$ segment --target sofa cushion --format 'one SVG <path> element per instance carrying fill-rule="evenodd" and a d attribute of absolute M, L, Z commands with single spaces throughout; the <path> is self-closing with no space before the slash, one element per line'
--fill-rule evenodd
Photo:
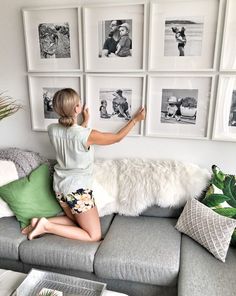
<path fill-rule="evenodd" d="M 184 235 L 183 234 L 181 246 L 181 260 L 178 287 L 178 296 L 213 296 L 231 296 L 235 295 L 236 287 L 235 275 L 236 267 L 236 250 L 230 247 L 228 253 L 225 263 L 223 263 L 216 259 L 205 249 L 190 238 Z"/>
<path fill-rule="evenodd" d="M 31 241 L 26 241 L 21 244 L 19 248 L 20 259 L 21 259 L 23 263 L 42 266 L 48 266 L 58 268 L 71 269 L 85 271 L 89 272 L 93 272 L 93 265 L 94 257 L 100 242 L 83 242 L 78 240 L 74 240 L 61 237 L 54 235 L 47 234 Z M 101 218 L 102 236 L 104 236 L 113 218 L 113 215 L 109 216 L 105 216 Z"/>
<path fill-rule="evenodd" d="M 18 248 L 21 242 L 26 240 L 25 236 L 21 234 L 19 222 L 17 221 L 15 217 L 2 217 L 4 218 L 0 218 L 0 257 L 8 259 L 12 259 L 18 260 L 19 257 Z"/>
<path fill-rule="evenodd" d="M 180 250 L 180 235 L 174 227 L 176 219 L 146 217 L 134 217 L 116 216 L 103 242 L 100 246 L 95 257 L 94 266 L 95 274 L 100 277 L 110 279 L 116 279 L 127 280 L 151 284 L 172 286 L 176 285 L 179 268 Z"/>
<path fill-rule="evenodd" d="M 226 257 L 230 242 L 231 236 L 236 226 L 236 220 L 225 217 L 218 214 L 213 211 L 195 199 L 190 199 L 192 200 L 188 200 L 181 215 L 178 220 L 176 227 L 178 230 L 189 236 L 206 248 L 210 252 L 218 259 L 224 262 Z"/>
<path fill-rule="evenodd" d="M 62 211 L 62 210 L 55 197 L 52 187 L 52 181 L 47 164 L 43 164 L 31 172 L 29 176 L 16 180 L 5 185 L 0 188 L 0 195 L 5 202 L 7 202 L 12 211 L 15 213 L 17 220 L 21 223 L 21 227 L 23 228 L 30 224 L 31 218 L 36 217 L 50 217 L 54 216 Z"/>
<path fill-rule="evenodd" d="M 157 206 L 152 206 L 147 209 L 140 214 L 142 216 L 160 217 L 171 218 L 178 218 L 180 215 L 183 209 L 182 207 L 178 208 L 174 208 L 168 207 L 169 208 L 164 208 Z"/>

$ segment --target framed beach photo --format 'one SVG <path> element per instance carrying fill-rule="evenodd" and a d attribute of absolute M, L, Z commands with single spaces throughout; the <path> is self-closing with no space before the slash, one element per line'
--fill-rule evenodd
<path fill-rule="evenodd" d="M 236 71 L 236 53 L 235 49 L 236 45 L 236 20 L 235 16 L 236 6 L 236 1 L 232 0 L 227 0 L 224 28 L 223 33 L 223 39 L 221 57 L 220 70 L 225 71 Z"/>
<path fill-rule="evenodd" d="M 213 140 L 232 141 L 236 141 L 236 75 L 220 75 L 219 79 L 217 97 L 216 107 L 215 112 L 213 132 Z"/>
<path fill-rule="evenodd" d="M 28 75 L 28 79 L 30 100 L 31 117 L 33 131 L 46 131 L 49 124 L 58 122 L 58 117 L 53 109 L 52 100 L 55 93 L 59 90 L 65 88 L 72 88 L 80 94 L 81 100 L 83 104 L 83 75 L 75 75 L 70 74 L 66 75 L 59 74 L 55 75 L 50 74 L 34 74 Z"/>
<path fill-rule="evenodd" d="M 120 75 L 116 74 L 112 75 L 104 74 L 88 74 L 86 77 L 86 104 L 89 108 L 91 116 L 90 117 L 90 127 L 106 132 L 115 132 L 122 128 L 126 122 L 128 122 L 144 103 L 145 81 L 145 76 L 140 74 L 136 75 L 126 74 Z M 143 122 L 137 123 L 130 133 L 129 136 L 137 136 L 143 134 Z"/>
<path fill-rule="evenodd" d="M 148 69 L 152 71 L 184 71 L 197 70 L 201 71 L 212 70 L 216 69 L 216 58 L 215 49 L 218 43 L 218 34 L 219 28 L 218 18 L 221 8 L 221 0 L 191 0 L 187 1 L 183 0 L 159 0 L 151 3 L 150 16 L 149 52 Z"/>
<path fill-rule="evenodd" d="M 177 138 L 208 139 L 211 126 L 212 90 L 214 79 L 213 75 L 178 75 L 174 76 L 168 75 L 150 75 L 148 79 L 147 109 L 146 132 L 146 136 Z"/>
<path fill-rule="evenodd" d="M 87 6 L 83 7 L 84 33 L 84 45 L 85 67 L 85 71 L 95 71 L 104 72 L 113 71 L 117 72 L 134 71 L 139 71 L 144 69 L 145 53 L 145 23 L 146 5 L 141 3 L 137 4 L 131 4 L 124 3 L 120 4 L 116 4 L 95 6 Z"/>
<path fill-rule="evenodd" d="M 29 72 L 35 71 L 39 72 L 72 71 L 82 71 L 82 49 L 81 26 L 81 12 L 80 7 L 54 7 L 50 8 L 26 8 L 22 10 L 23 14 L 23 18 L 25 38 L 27 65 Z"/>

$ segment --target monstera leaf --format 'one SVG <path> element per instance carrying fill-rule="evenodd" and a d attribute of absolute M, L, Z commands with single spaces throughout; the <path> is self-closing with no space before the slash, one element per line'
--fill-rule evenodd
<path fill-rule="evenodd" d="M 227 202 L 229 205 L 236 208 L 236 181 L 234 176 L 232 175 L 227 175 L 224 182 L 224 188 L 222 190 L 224 194 L 225 195 L 226 195 L 230 198 Z"/>
<path fill-rule="evenodd" d="M 230 199 L 227 195 L 221 194 L 210 194 L 206 196 L 202 201 L 203 203 L 209 207 L 215 207 L 219 205 L 223 202 L 230 200 Z"/>
<path fill-rule="evenodd" d="M 236 218 L 236 208 L 226 207 L 228 208 L 215 208 L 214 211 L 219 214 L 230 218 Z"/>
<path fill-rule="evenodd" d="M 222 190 L 224 187 L 225 174 L 221 171 L 219 169 L 216 165 L 213 165 L 212 168 L 213 175 L 212 178 L 212 184 L 216 186 L 218 188 Z"/>

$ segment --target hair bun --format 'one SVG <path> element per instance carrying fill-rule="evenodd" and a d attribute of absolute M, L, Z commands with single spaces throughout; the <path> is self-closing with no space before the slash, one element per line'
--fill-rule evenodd
<path fill-rule="evenodd" d="M 59 119 L 59 123 L 66 127 L 69 127 L 73 125 L 74 123 L 74 121 L 73 117 L 63 116 L 65 117 L 60 117 Z"/>

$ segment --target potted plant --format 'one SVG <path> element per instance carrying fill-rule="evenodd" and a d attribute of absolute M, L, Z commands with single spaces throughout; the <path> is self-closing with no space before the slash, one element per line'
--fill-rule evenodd
<path fill-rule="evenodd" d="M 0 120 L 2 120 L 2 119 L 12 115 L 18 111 L 18 110 L 22 108 L 22 105 L 18 104 L 12 97 L 4 95 L 3 93 L 0 93 Z"/>
<path fill-rule="evenodd" d="M 196 117 L 197 107 L 197 100 L 193 97 L 186 97 L 181 100 L 180 111 L 182 116 L 191 117 Z"/>

